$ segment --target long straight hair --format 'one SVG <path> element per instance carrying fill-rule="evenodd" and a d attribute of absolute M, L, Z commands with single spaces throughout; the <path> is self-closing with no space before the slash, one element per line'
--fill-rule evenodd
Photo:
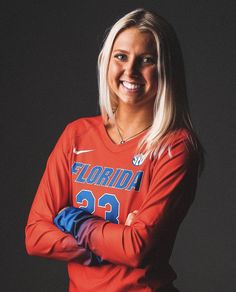
<path fill-rule="evenodd" d="M 158 87 L 153 110 L 153 124 L 139 144 L 137 151 L 142 152 L 145 156 L 160 153 L 171 143 L 171 139 L 175 131 L 182 128 L 189 129 L 191 142 L 201 156 L 203 152 L 202 147 L 193 128 L 190 116 L 186 88 L 184 66 L 181 49 L 175 32 L 172 26 L 164 19 L 160 16 L 152 12 L 139 8 L 127 14 L 116 22 L 109 31 L 99 55 L 98 60 L 98 80 L 100 109 L 105 123 L 110 119 L 114 119 L 114 113 L 118 105 L 117 97 L 112 94 L 109 88 L 107 75 L 108 71 L 109 62 L 114 42 L 119 33 L 130 27 L 134 27 L 144 32 L 151 32 L 155 38 L 157 53 L 157 69 L 158 73 L 157 81 Z"/>

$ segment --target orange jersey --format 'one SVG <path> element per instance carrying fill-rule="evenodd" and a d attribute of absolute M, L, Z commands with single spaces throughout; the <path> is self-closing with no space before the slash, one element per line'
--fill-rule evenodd
<path fill-rule="evenodd" d="M 169 261 L 179 225 L 185 216 L 194 198 L 197 180 L 198 164 L 198 156 L 189 140 L 190 136 L 189 132 L 184 129 L 176 131 L 172 139 L 172 143 L 162 152 L 150 158 L 143 159 L 142 155 L 136 153 L 138 143 L 145 133 L 123 144 L 114 144 L 108 136 L 101 117 L 95 117 L 78 119 L 67 126 L 57 143 L 48 160 L 46 168 L 38 189 L 30 212 L 26 229 L 26 246 L 29 254 L 37 255 L 67 261 L 70 281 L 69 292 L 98 291 L 153 291 L 170 283 L 176 279 L 176 274 L 170 266 Z M 84 223 L 81 239 L 88 249 L 82 248 L 71 235 L 62 232 L 54 225 L 53 220 L 60 210 L 69 205 L 82 208 L 103 219 L 94 219 Z M 103 262 L 100 266 L 90 265 L 90 251 L 102 258 Z M 134 220 L 130 226 L 124 225 L 128 214 L 135 210 L 139 210 Z"/>

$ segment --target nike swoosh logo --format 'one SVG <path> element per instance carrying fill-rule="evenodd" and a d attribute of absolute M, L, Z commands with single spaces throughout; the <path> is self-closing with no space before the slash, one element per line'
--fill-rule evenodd
<path fill-rule="evenodd" d="M 82 150 L 76 150 L 76 148 L 74 148 L 73 151 L 74 154 L 78 155 L 84 153 L 86 153 L 94 151 L 94 149 Z"/>

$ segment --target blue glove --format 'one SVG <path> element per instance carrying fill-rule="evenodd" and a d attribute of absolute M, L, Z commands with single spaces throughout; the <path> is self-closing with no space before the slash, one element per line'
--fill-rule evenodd
<path fill-rule="evenodd" d="M 86 220 L 94 217 L 94 216 L 87 212 L 79 208 L 71 207 L 67 207 L 63 209 L 62 209 L 54 219 L 54 223 L 61 231 L 72 234 L 75 238 L 77 238 L 78 230 L 80 225 Z"/>
<path fill-rule="evenodd" d="M 54 219 L 54 224 L 63 232 L 69 233 L 75 237 L 77 240 L 77 236 L 80 225 L 88 219 L 93 218 L 94 218 L 94 216 L 87 212 L 79 208 L 71 207 L 67 207 L 63 209 L 62 209 Z M 92 265 L 100 265 L 105 262 L 98 256 L 92 253 L 91 252 L 92 260 Z"/>

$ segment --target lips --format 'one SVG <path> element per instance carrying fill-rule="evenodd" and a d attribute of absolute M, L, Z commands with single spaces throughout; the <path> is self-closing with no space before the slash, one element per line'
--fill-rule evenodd
<path fill-rule="evenodd" d="M 139 89 L 144 86 L 143 84 L 139 83 L 125 81 L 121 81 L 121 83 L 125 89 L 126 88 L 128 90 L 134 91 Z"/>

